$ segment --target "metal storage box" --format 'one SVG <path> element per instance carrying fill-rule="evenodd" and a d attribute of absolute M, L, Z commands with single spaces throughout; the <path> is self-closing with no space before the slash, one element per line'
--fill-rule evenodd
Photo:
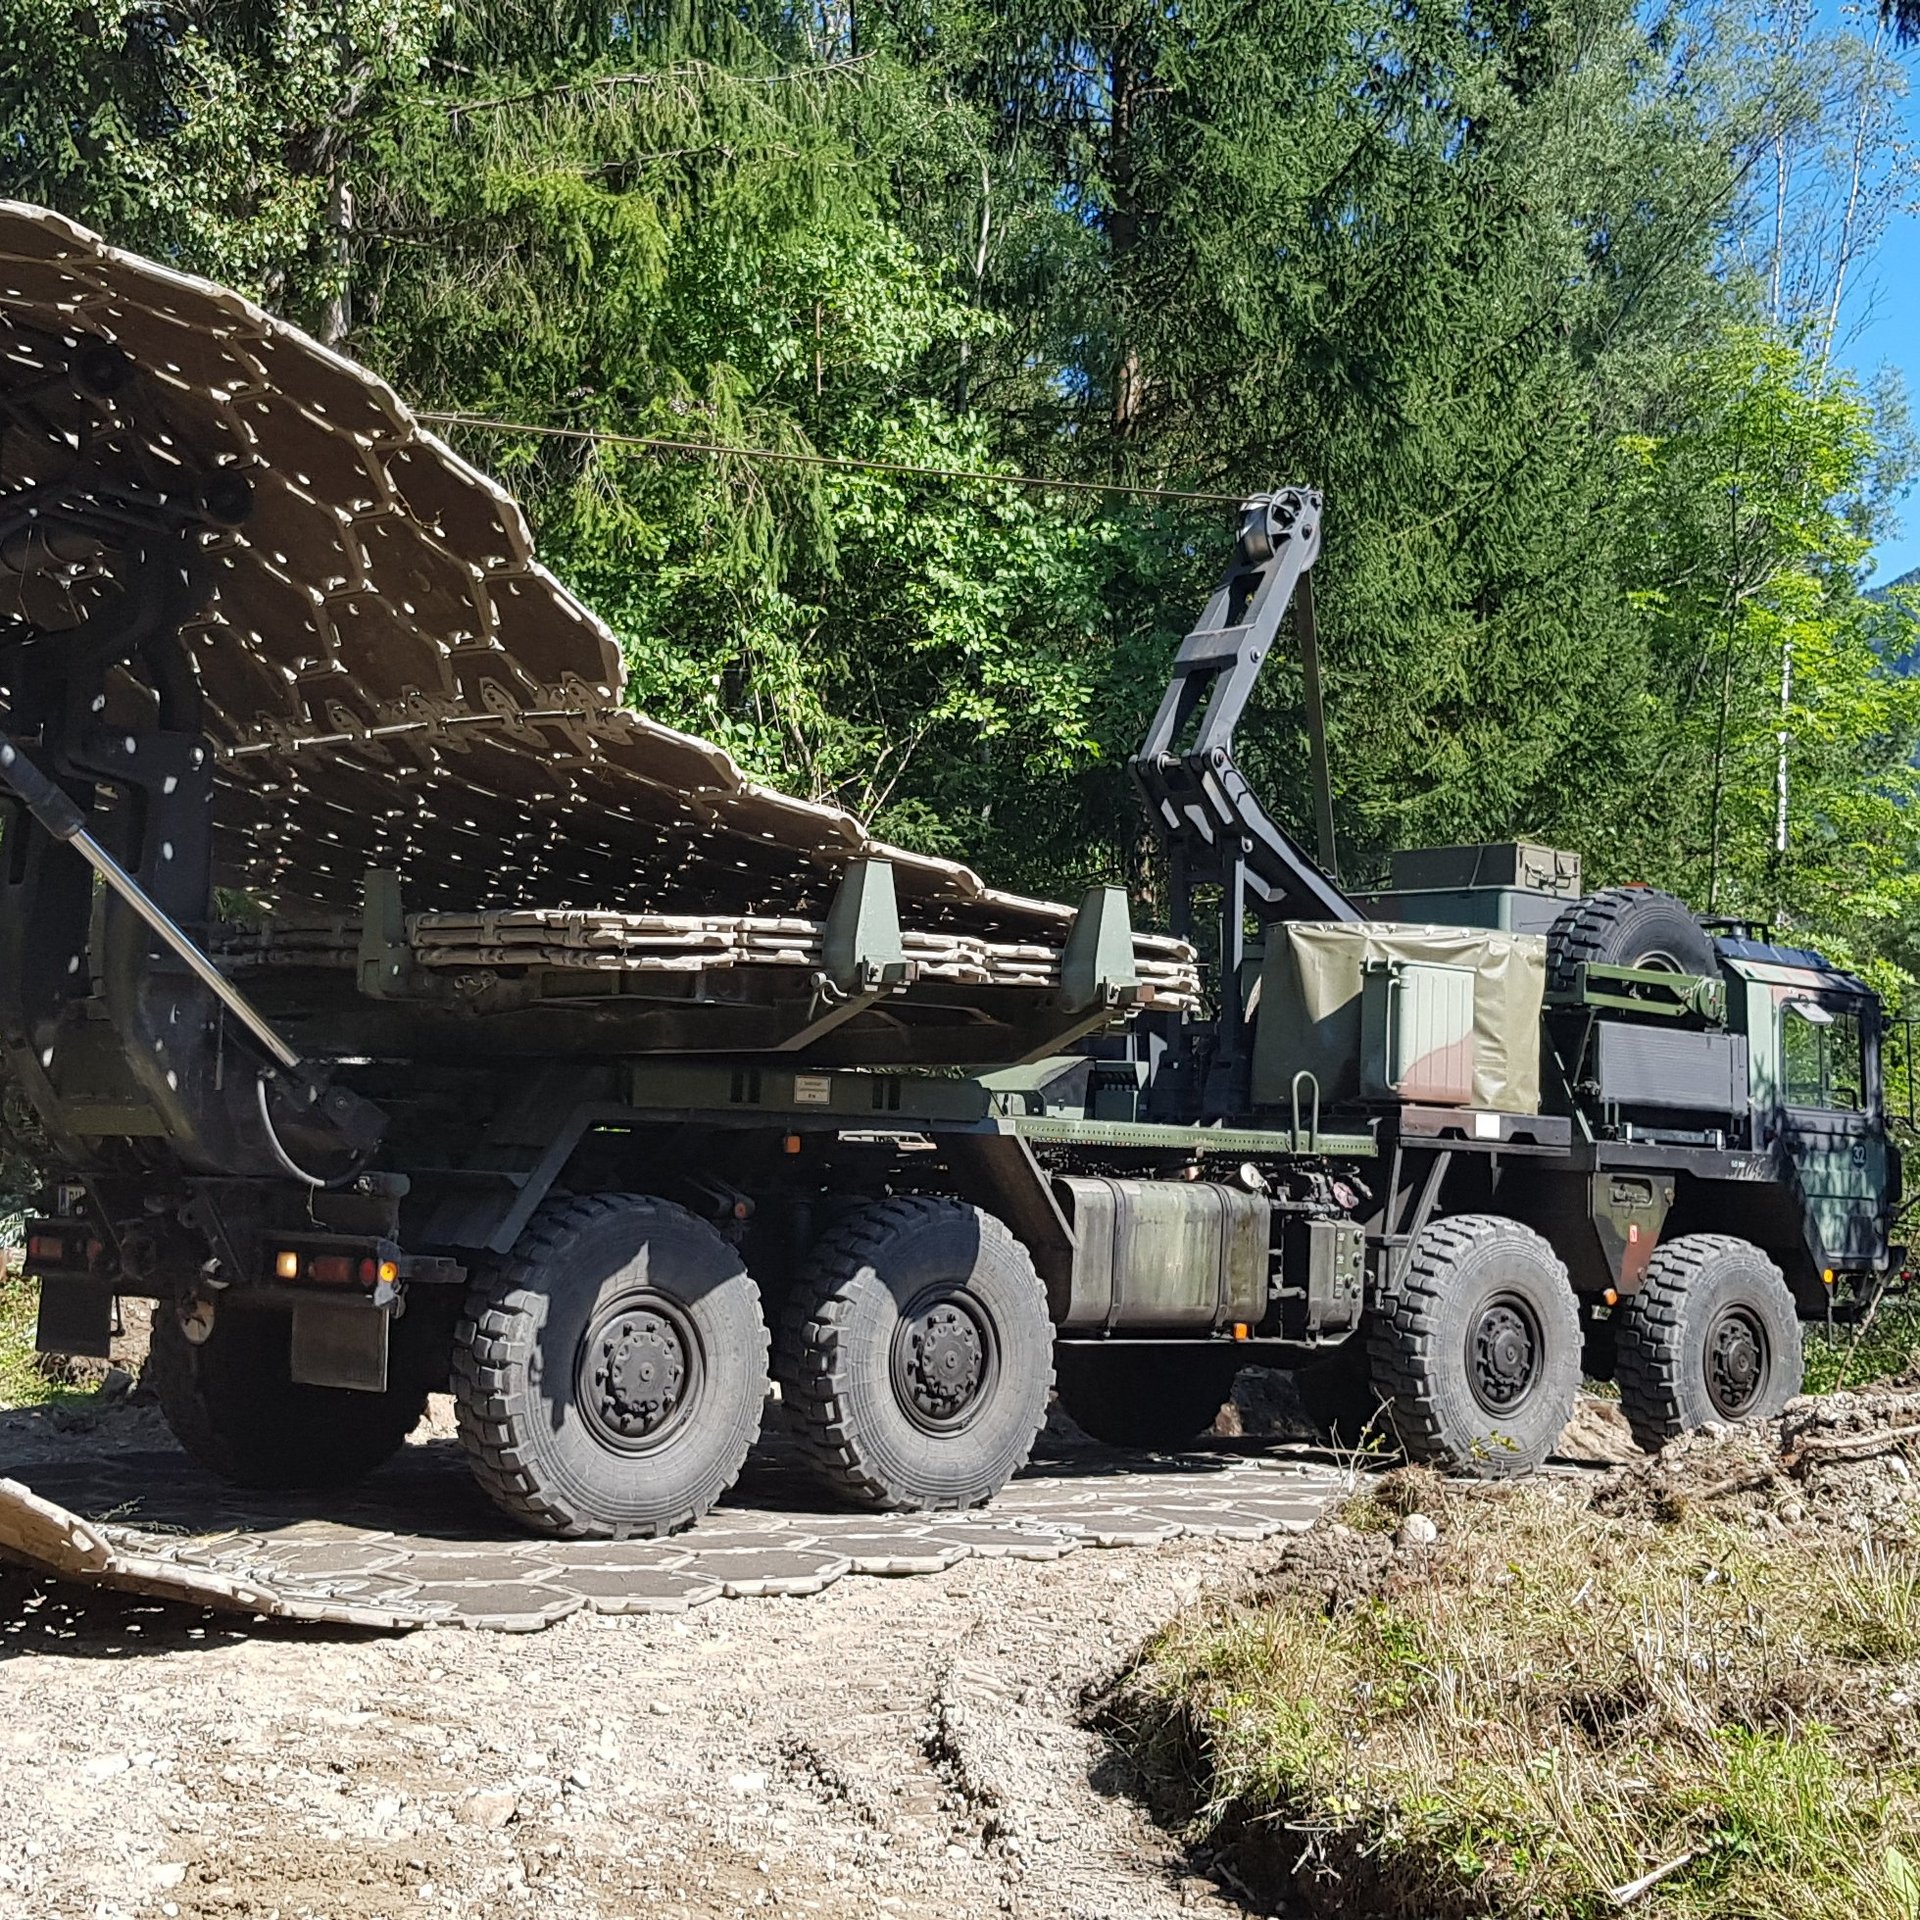
<path fill-rule="evenodd" d="M 1581 893 L 1581 856 L 1534 843 L 1518 842 L 1406 850 L 1391 856 L 1391 888 L 1396 892 L 1423 890 L 1513 889 L 1546 894 L 1561 900 L 1577 899 Z"/>
<path fill-rule="evenodd" d="M 1415 924 L 1444 924 L 1544 935 L 1569 902 L 1555 894 L 1512 887 L 1466 887 L 1457 889 L 1424 889 L 1355 895 L 1356 905 L 1379 920 Z"/>

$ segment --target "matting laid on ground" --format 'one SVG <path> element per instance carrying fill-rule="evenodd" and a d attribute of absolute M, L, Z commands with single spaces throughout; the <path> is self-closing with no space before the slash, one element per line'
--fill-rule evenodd
<path fill-rule="evenodd" d="M 505 1631 L 538 1630 L 583 1609 L 606 1613 L 677 1612 L 726 1598 L 815 1595 L 843 1578 L 934 1575 L 971 1556 L 1046 1561 L 1077 1551 L 1147 1547 L 1182 1536 L 1254 1541 L 1308 1527 L 1349 1489 L 1342 1471 L 1310 1455 L 1070 1455 L 1036 1465 L 984 1509 L 932 1515 L 811 1511 L 819 1496 L 772 1448 L 757 1454 L 728 1502 L 692 1530 L 661 1541 L 553 1541 L 510 1532 L 471 1483 L 455 1446 L 436 1442 L 411 1447 L 360 1488 L 309 1495 L 255 1493 L 222 1485 L 177 1452 L 112 1453 L 32 1465 L 23 1481 L 0 1478 L 0 1553 L 49 1575 L 229 1612 L 382 1629 L 448 1625 Z"/>

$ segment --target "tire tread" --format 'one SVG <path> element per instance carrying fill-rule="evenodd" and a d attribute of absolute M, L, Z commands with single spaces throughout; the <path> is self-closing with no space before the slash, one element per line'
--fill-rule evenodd
<path fill-rule="evenodd" d="M 1030 1256 L 1001 1221 L 983 1210 L 940 1196 L 907 1194 L 862 1207 L 829 1228 L 817 1239 L 780 1315 L 775 1340 L 775 1373 L 780 1382 L 789 1432 L 812 1473 L 851 1504 L 880 1510 L 900 1505 L 900 1497 L 863 1448 L 847 1407 L 846 1374 L 850 1361 L 843 1327 L 854 1309 L 853 1291 L 863 1270 L 880 1268 L 891 1245 L 941 1216 L 964 1212 L 976 1220 L 984 1243 L 994 1237 L 1030 1267 Z M 980 1504 L 978 1498 L 936 1502 L 934 1510 Z M 1053 1388 L 1053 1366 L 1049 1349 L 1048 1388 Z M 1044 1398 L 1034 1437 L 1044 1424 Z"/>
<path fill-rule="evenodd" d="M 667 1218 L 686 1213 L 673 1203 L 641 1194 L 609 1193 L 551 1199 L 538 1210 L 509 1255 L 476 1274 L 454 1334 L 451 1381 L 457 1432 L 474 1479 L 497 1508 L 529 1529 L 552 1535 L 576 1535 L 592 1530 L 591 1518 L 540 1479 L 518 1441 L 512 1416 L 511 1372 L 531 1359 L 538 1306 L 544 1295 L 536 1280 L 540 1269 L 577 1246 L 586 1228 L 614 1213 Z M 657 1530 L 666 1534 L 692 1524 L 705 1511 L 688 1504 Z M 766 1362 L 766 1333 L 761 1327 L 761 1361 Z M 738 1467 L 724 1485 L 738 1479 Z"/>
<path fill-rule="evenodd" d="M 1458 1262 L 1476 1246 L 1518 1233 L 1535 1243 L 1564 1277 L 1564 1267 L 1543 1237 L 1507 1217 L 1487 1214 L 1460 1214 L 1434 1221 L 1424 1228 L 1405 1257 L 1375 1288 L 1366 1337 L 1372 1387 L 1387 1407 L 1392 1426 L 1408 1456 L 1417 1461 L 1457 1465 L 1439 1408 L 1433 1363 Z M 1574 1315 L 1570 1285 L 1567 1291 L 1569 1314 Z M 1576 1314 L 1572 1339 L 1578 1340 Z"/>
<path fill-rule="evenodd" d="M 286 1379 L 271 1382 L 287 1396 L 269 1408 L 266 1379 L 256 1374 L 249 1381 L 252 1392 L 239 1400 L 220 1388 L 214 1365 L 201 1365 L 202 1350 L 189 1343 L 174 1318 L 170 1301 L 156 1305 L 154 1333 L 143 1374 L 174 1437 L 189 1455 L 224 1479 L 237 1485 L 279 1489 L 345 1484 L 364 1476 L 397 1451 L 425 1411 L 427 1392 L 394 1385 L 381 1394 L 312 1387 Z"/>
<path fill-rule="evenodd" d="M 1554 920 L 1548 934 L 1548 989 L 1552 992 L 1570 991 L 1574 985 L 1574 970 L 1579 963 L 1594 961 L 1607 953 L 1609 940 L 1623 922 L 1654 900 L 1665 903 L 1692 921 L 1691 911 L 1676 896 L 1644 888 L 1612 888 L 1588 895 L 1574 903 Z"/>
<path fill-rule="evenodd" d="M 1657 1246 L 1639 1288 L 1615 1309 L 1618 1329 L 1616 1372 L 1622 1409 L 1638 1445 L 1652 1453 L 1687 1429 L 1680 1413 L 1687 1300 L 1691 1290 L 1712 1262 L 1728 1255 L 1759 1260 L 1785 1286 L 1777 1265 L 1755 1246 L 1733 1235 L 1689 1234 Z"/>

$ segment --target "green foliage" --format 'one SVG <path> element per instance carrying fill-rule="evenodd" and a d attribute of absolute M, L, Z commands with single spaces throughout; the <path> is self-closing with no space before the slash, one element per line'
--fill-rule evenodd
<path fill-rule="evenodd" d="M 344 130 L 370 95 L 413 82 L 441 11 L 438 0 L 334 0 L 325 7 L 280 5 L 271 0 L 189 9 L 118 0 L 81 11 L 62 0 L 8 0 L 0 10 L 0 135 L 7 192 L 73 213 L 127 244 L 185 264 L 314 320 L 349 268 L 326 243 L 330 187 L 345 178 Z"/>
<path fill-rule="evenodd" d="M 57 1389 L 50 1377 L 35 1364 L 34 1342 L 38 1307 L 38 1289 L 32 1282 L 0 1278 L 0 1409 L 43 1404 L 57 1398 Z"/>
<path fill-rule="evenodd" d="M 1358 0 L 1275 12 L 1234 1 L 870 0 L 831 9 L 671 0 L 620 12 L 510 0 L 259 0 L 204 10 L 0 0 L 0 185 L 261 295 L 374 364 L 424 406 L 733 448 L 1230 492 L 1304 481 L 1329 495 L 1321 601 L 1339 828 L 1351 879 L 1379 878 L 1390 846 L 1523 833 L 1582 849 L 1596 881 L 1647 878 L 1828 942 L 1898 987 L 1913 943 L 1912 686 L 1889 666 L 1914 648 L 1915 612 L 1857 589 L 1877 515 L 1908 466 L 1897 410 L 1826 374 L 1827 342 L 1762 322 L 1768 274 L 1817 315 L 1824 283 L 1756 250 L 1748 197 L 1767 153 L 1838 151 L 1843 101 L 1804 78 L 1860 66 L 1839 40 L 1779 61 L 1756 22 L 1597 0 L 1433 14 Z M 763 778 L 874 814 L 885 832 L 1038 889 L 1122 876 L 1153 910 L 1155 872 L 1123 769 L 1225 548 L 1226 514 L 1150 500 L 456 431 L 454 436 L 526 499 L 549 559 L 622 634 L 635 701 L 724 743 Z M 1286 818 L 1307 812 L 1297 671 L 1278 657 L 1244 733 L 1243 758 Z M 1787 733 L 1788 844 L 1773 844 L 1780 731 Z"/>
<path fill-rule="evenodd" d="M 1857 523 L 1879 449 L 1870 407 L 1848 380 L 1818 381 L 1793 345 L 1746 328 L 1676 362 L 1664 431 L 1622 438 L 1633 542 L 1625 557 L 1658 698 L 1645 740 L 1655 755 L 1639 816 L 1623 816 L 1611 854 L 1718 911 L 1819 929 L 1830 939 L 1872 951 L 1911 917 L 1917 904 L 1908 809 L 1917 789 L 1912 750 L 1920 733 L 1920 683 L 1887 669 L 1913 642 L 1909 616 L 1865 597 L 1856 584 L 1870 547 Z M 1778 840 L 1783 755 L 1787 789 L 1784 845 Z"/>
<path fill-rule="evenodd" d="M 1831 1341 L 1811 1327 L 1806 1334 L 1805 1390 L 1815 1394 L 1846 1388 L 1854 1389 L 1907 1376 L 1920 1356 L 1920 1297 L 1903 1288 L 1882 1300 L 1870 1321 L 1853 1327 L 1838 1326 Z"/>

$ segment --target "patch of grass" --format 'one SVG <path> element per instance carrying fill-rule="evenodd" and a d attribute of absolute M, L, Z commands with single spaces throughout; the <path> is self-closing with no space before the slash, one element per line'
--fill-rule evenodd
<path fill-rule="evenodd" d="M 56 1397 L 55 1386 L 35 1364 L 34 1340 L 38 1306 L 38 1287 L 30 1280 L 8 1279 L 0 1282 L 0 1408 L 42 1404 Z"/>
<path fill-rule="evenodd" d="M 1390 1533 L 1410 1514 L 1428 1509 L 1433 1499 L 1443 1493 L 1444 1481 L 1431 1469 L 1416 1465 L 1403 1465 L 1365 1479 L 1341 1507 L 1341 1523 L 1361 1533 Z"/>
<path fill-rule="evenodd" d="M 1830 1593 L 1833 1646 L 1837 1652 L 1863 1661 L 1904 1662 L 1920 1660 L 1920 1553 L 1910 1544 L 1865 1540 L 1829 1552 L 1824 1582 Z"/>
<path fill-rule="evenodd" d="M 1329 1609 L 1322 1592 L 1279 1575 L 1266 1593 L 1188 1614 L 1156 1638 L 1112 1699 L 1109 1723 L 1160 1783 L 1198 1841 L 1237 1852 L 1245 1875 L 1324 1914 L 1364 1911 L 1387 1920 L 1512 1920 L 1631 1913 L 1643 1920 L 1920 1920 L 1920 1735 L 1907 1702 L 1920 1684 L 1920 1549 L 1901 1544 L 1816 1550 L 1696 1511 L 1669 1525 L 1595 1514 L 1582 1487 L 1547 1484 L 1508 1489 L 1428 1488 L 1425 1507 L 1443 1527 L 1438 1550 L 1395 1556 L 1367 1599 Z"/>
<path fill-rule="evenodd" d="M 38 1307 L 38 1284 L 31 1279 L 12 1277 L 0 1280 L 0 1410 L 52 1404 L 71 1405 L 91 1398 L 93 1388 L 78 1388 L 61 1380 L 58 1361 L 50 1368 L 34 1350 Z"/>
<path fill-rule="evenodd" d="M 1808 1326 L 1805 1340 L 1805 1392 L 1820 1393 L 1902 1377 L 1920 1361 L 1920 1295 L 1903 1292 L 1882 1299 L 1871 1325 L 1862 1329 L 1838 1327 L 1831 1345 L 1819 1325 Z"/>

